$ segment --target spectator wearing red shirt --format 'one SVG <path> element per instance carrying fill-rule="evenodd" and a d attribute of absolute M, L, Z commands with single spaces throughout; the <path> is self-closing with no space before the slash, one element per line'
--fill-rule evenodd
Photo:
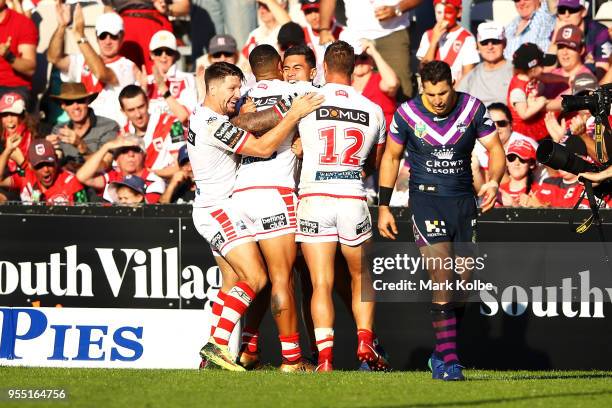
<path fill-rule="evenodd" d="M 50 205 L 73 204 L 77 202 L 87 202 L 87 196 L 84 187 L 73 174 L 60 168 L 52 144 L 44 139 L 37 139 L 29 146 L 28 153 L 29 165 L 23 176 L 16 173 L 9 177 L 0 179 L 0 186 L 19 191 L 21 200 L 25 202 L 44 202 Z M 4 172 L 8 159 L 13 151 L 18 148 L 21 139 L 18 134 L 7 138 L 6 147 L 0 158 L 0 175 Z"/>
<path fill-rule="evenodd" d="M 535 185 L 532 192 L 529 202 L 529 206 L 534 207 L 571 208 L 575 206 L 584 190 L 584 185 L 578 181 L 578 176 L 564 171 L 559 171 L 559 176 L 546 178 L 542 182 Z M 588 200 L 586 205 L 588 209 Z"/>
<path fill-rule="evenodd" d="M 32 107 L 30 91 L 32 87 L 32 77 L 36 68 L 36 49 L 38 42 L 38 33 L 34 24 L 31 19 L 8 8 L 5 0 L 0 0 L 0 96 L 9 92 L 19 93 L 24 99 L 28 108 Z"/>
<path fill-rule="evenodd" d="M 76 174 L 80 182 L 95 189 L 107 201 L 112 202 L 112 198 L 109 194 L 108 188 L 110 183 L 121 180 L 128 175 L 135 175 L 144 179 L 147 186 L 147 191 L 145 198 L 147 203 L 157 203 L 166 186 L 165 181 L 144 166 L 145 158 L 144 142 L 142 138 L 136 135 L 126 134 L 106 143 L 86 161 Z M 116 168 L 106 172 L 98 173 L 106 153 L 112 153 L 117 166 Z"/>
<path fill-rule="evenodd" d="M 545 138 L 548 134 L 544 121 L 546 110 L 547 99 L 542 94 L 542 85 L 538 78 L 543 70 L 544 55 L 537 45 L 530 43 L 525 43 L 513 54 L 513 64 L 515 68 L 515 74 L 512 78 L 509 86 L 507 98 L 512 115 L 514 131 L 537 141 Z"/>
<path fill-rule="evenodd" d="M 396 109 L 396 105 L 395 98 L 400 85 L 399 79 L 393 70 L 386 62 L 376 49 L 373 41 L 362 39 L 360 42 L 361 53 L 357 55 L 356 51 L 355 66 L 352 79 L 352 86 L 364 96 L 381 107 L 385 116 L 387 132 Z M 373 71 L 376 66 L 377 72 Z"/>
<path fill-rule="evenodd" d="M 0 142 L 3 146 L 6 140 L 11 136 L 18 135 L 21 139 L 19 146 L 12 154 L 7 166 L 7 171 L 11 174 L 19 171 L 23 176 L 23 170 L 27 164 L 27 152 L 32 141 L 36 136 L 36 126 L 35 119 L 25 112 L 25 101 L 19 94 L 11 92 L 3 95 L 0 99 L 0 116 L 1 120 L 0 127 Z"/>
<path fill-rule="evenodd" d="M 506 156 L 506 165 L 508 176 L 507 181 L 499 185 L 498 196 L 496 206 L 517 207 L 523 207 L 527 205 L 533 180 L 533 170 L 535 169 L 536 151 L 532 143 L 524 139 L 516 139 L 510 143 L 507 149 Z"/>

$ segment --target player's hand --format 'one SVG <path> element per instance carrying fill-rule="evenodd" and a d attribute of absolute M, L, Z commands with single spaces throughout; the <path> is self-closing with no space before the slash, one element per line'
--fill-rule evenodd
<path fill-rule="evenodd" d="M 240 114 L 257 112 L 256 107 L 256 106 L 254 102 L 251 97 L 247 97 L 240 109 Z"/>
<path fill-rule="evenodd" d="M 291 150 L 300 160 L 303 156 L 303 149 L 301 139 L 302 138 L 296 135 L 291 146 Z"/>
<path fill-rule="evenodd" d="M 379 232 L 381 236 L 388 239 L 395 240 L 398 233 L 397 227 L 395 221 L 395 219 L 388 206 L 379 206 L 378 222 L 378 226 Z"/>
<path fill-rule="evenodd" d="M 303 96 L 297 98 L 293 100 L 291 107 L 288 113 L 292 113 L 301 119 L 321 106 L 324 101 L 324 96 L 320 94 L 316 93 L 310 93 Z"/>
<path fill-rule="evenodd" d="M 494 205 L 496 200 L 498 189 L 498 183 L 492 180 L 482 185 L 480 190 L 478 194 L 479 197 L 482 197 L 481 208 L 483 213 L 489 211 Z"/>
<path fill-rule="evenodd" d="M 377 7 L 375 10 L 375 16 L 379 21 L 383 21 L 396 17 L 395 8 L 396 7 L 388 6 L 380 6 L 382 7 Z"/>
<path fill-rule="evenodd" d="M 84 33 L 85 25 L 84 18 L 83 14 L 82 9 L 78 2 L 74 10 L 74 14 L 73 18 L 74 22 L 72 29 L 77 39 L 79 39 L 85 36 L 85 31 Z"/>
<path fill-rule="evenodd" d="M 320 32 L 319 37 L 319 44 L 321 45 L 325 45 L 331 43 L 335 41 L 335 39 L 331 31 L 332 30 L 324 30 Z"/>

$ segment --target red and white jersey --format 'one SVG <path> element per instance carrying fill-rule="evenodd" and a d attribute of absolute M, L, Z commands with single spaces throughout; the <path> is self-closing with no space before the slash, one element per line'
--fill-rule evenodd
<path fill-rule="evenodd" d="M 146 153 L 145 160 L 145 166 L 151 170 L 158 170 L 175 164 L 175 160 L 179 149 L 185 144 L 184 129 L 181 122 L 173 115 L 166 113 L 155 113 L 150 116 L 148 126 L 143 138 Z M 123 127 L 127 133 L 135 133 L 135 129 L 131 123 L 129 123 Z"/>
<path fill-rule="evenodd" d="M 166 188 L 166 184 L 164 180 L 148 169 L 145 169 L 139 176 L 145 181 L 146 189 L 145 200 L 147 204 L 156 204 Z M 114 169 L 102 174 L 106 183 L 102 195 L 103 199 L 112 203 L 113 199 L 109 193 L 109 183 L 120 181 L 126 176 L 119 171 Z"/>
<path fill-rule="evenodd" d="M 197 102 L 197 94 L 195 80 L 193 74 L 188 73 L 178 70 L 175 64 L 169 70 L 166 76 L 166 84 L 171 94 L 185 109 L 190 116 Z M 147 92 L 149 100 L 149 113 L 159 115 L 163 113 L 170 113 L 170 109 L 162 94 L 159 93 L 157 84 L 155 82 L 153 74 L 147 76 L 148 85 Z"/>
<path fill-rule="evenodd" d="M 71 54 L 68 72 L 61 72 L 61 80 L 64 82 L 80 82 L 84 84 L 88 92 L 98 92 L 98 96 L 90 105 L 97 116 L 102 116 L 114 120 L 121 125 L 126 124 L 126 117 L 121 111 L 118 97 L 121 90 L 126 86 L 136 82 L 136 77 L 134 73 L 135 65 L 131 60 L 121 56 L 117 56 L 113 61 L 105 65 L 113 70 L 118 80 L 118 85 L 114 86 L 101 83 L 93 74 L 87 65 L 82 54 Z"/>
<path fill-rule="evenodd" d="M 361 175 L 364 164 L 372 148 L 376 145 L 385 143 L 386 125 L 382 109 L 350 86 L 329 83 L 316 90 L 325 96 L 325 104 L 301 120 L 298 127 L 301 138 L 303 150 L 303 160 L 299 188 L 299 197 L 311 195 L 326 195 L 330 196 L 364 198 L 366 194 Z"/>
<path fill-rule="evenodd" d="M 233 192 L 254 188 L 288 188 L 295 189 L 295 176 L 296 158 L 291 149 L 292 141 L 296 132 L 292 131 L 269 158 L 262 158 L 242 155 Z M 300 95 L 312 90 L 317 90 L 310 83 L 302 82 L 290 83 L 276 79 L 274 80 L 263 80 L 256 83 L 254 87 L 247 91 L 245 95 L 251 98 L 257 107 L 258 111 L 269 109 L 280 101 L 282 97 Z"/>
<path fill-rule="evenodd" d="M 191 116 L 187 142 L 187 147 L 196 186 L 196 195 L 193 205 L 195 207 L 209 207 L 230 198 L 234 187 L 238 159 L 237 155 L 251 133 L 230 124 L 228 116 L 219 114 L 204 106 L 198 105 Z"/>

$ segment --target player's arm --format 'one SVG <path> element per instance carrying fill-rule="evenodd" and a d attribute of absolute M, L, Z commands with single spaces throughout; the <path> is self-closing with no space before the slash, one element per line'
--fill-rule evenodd
<path fill-rule="evenodd" d="M 505 163 L 505 154 L 503 146 L 496 131 L 477 140 L 485 147 L 489 154 L 488 177 L 488 181 L 482 185 L 478 193 L 478 195 L 483 197 L 481 206 L 483 213 L 494 207 L 498 189 L 506 168 Z"/>
<path fill-rule="evenodd" d="M 322 95 L 312 94 L 308 94 L 293 101 L 291 106 L 277 126 L 274 127 L 259 138 L 249 137 L 243 144 L 237 153 L 251 156 L 268 158 L 286 138 L 296 125 L 300 119 L 317 109 L 322 103 L 324 99 Z"/>
<path fill-rule="evenodd" d="M 384 237 L 390 239 L 395 240 L 398 233 L 394 217 L 389 209 L 389 205 L 399 170 L 402 155 L 404 151 L 404 145 L 397 142 L 389 135 L 386 142 L 380 165 L 379 176 L 379 206 L 378 225 L 379 233 Z"/>
<path fill-rule="evenodd" d="M 373 174 L 376 170 L 380 168 L 381 163 L 385 148 L 385 143 L 377 144 L 374 149 L 371 150 L 367 158 L 363 169 L 365 178 L 366 178 Z"/>
<path fill-rule="evenodd" d="M 281 120 L 281 118 L 274 109 L 267 109 L 262 111 L 242 113 L 239 115 L 231 119 L 231 123 L 240 128 L 252 133 L 258 133 L 265 132 L 275 127 Z"/>

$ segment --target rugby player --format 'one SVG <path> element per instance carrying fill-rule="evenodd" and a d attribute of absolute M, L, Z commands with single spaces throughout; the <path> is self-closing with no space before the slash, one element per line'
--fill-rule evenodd
<path fill-rule="evenodd" d="M 300 244 L 310 273 L 313 289 L 311 309 L 318 352 L 318 365 L 316 371 L 329 371 L 333 370 L 334 314 L 332 291 L 334 284 L 334 264 L 338 242 L 342 254 L 347 263 L 352 282 L 352 309 L 358 331 L 358 359 L 375 365 L 382 357 L 375 351 L 373 331 L 374 302 L 361 302 L 361 267 L 362 245 L 372 236 L 370 213 L 365 199 L 362 172 L 367 159 L 374 159 L 378 164 L 384 148 L 385 138 L 385 123 L 382 109 L 361 95 L 350 86 L 355 59 L 353 48 L 344 41 L 336 41 L 327 48 L 324 59 L 324 71 L 326 83 L 319 91 L 326 97 L 326 104 L 300 121 L 299 128 L 303 150 L 303 162 L 299 184 L 298 229 L 296 239 Z"/>
<path fill-rule="evenodd" d="M 291 104 L 283 99 L 269 114 L 280 114 L 284 117 L 275 127 L 258 138 L 229 121 L 229 115 L 234 115 L 244 75 L 237 66 L 223 62 L 219 62 L 210 66 L 205 73 L 206 96 L 203 105 L 197 106 L 191 117 L 187 145 L 196 185 L 196 196 L 193 206 L 193 219 L 195 227 L 210 245 L 223 275 L 224 286 L 218 300 L 213 306 L 217 306 L 218 321 L 207 344 L 199 351 L 202 358 L 222 368 L 233 371 L 244 371 L 243 367 L 235 363 L 227 346 L 233 329 L 256 295 L 267 282 L 266 268 L 255 241 L 255 226 L 236 206 L 230 199 L 236 177 L 237 154 L 266 158 L 271 156 L 292 130 L 300 119 L 320 106 L 323 100 L 323 96 L 311 94 L 295 99 Z M 225 293 L 227 282 L 236 281 L 237 276 L 237 282 Z"/>
<path fill-rule="evenodd" d="M 470 95 L 454 91 L 450 67 L 444 61 L 433 61 L 423 65 L 420 73 L 423 86 L 422 95 L 402 104 L 394 113 L 379 174 L 379 211 L 378 226 L 381 236 L 395 240 L 397 228 L 389 205 L 400 162 L 405 150 L 411 170 L 409 185 L 409 200 L 416 243 L 425 259 L 474 256 L 477 210 L 472 183 L 470 156 L 477 139 L 489 153 L 489 181 L 482 186 L 477 196 L 482 197 L 481 208 L 484 213 L 494 206 L 499 183 L 505 171 L 504 151 L 493 123 L 481 101 Z M 447 290 L 434 290 L 431 309 L 434 330 L 436 337 L 435 349 L 430 358 L 433 379 L 464 380 L 456 349 L 456 338 L 463 311 L 452 292 Z M 430 279 L 437 283 L 455 281 L 454 271 L 442 268 L 436 269 L 438 262 L 427 262 Z"/>

